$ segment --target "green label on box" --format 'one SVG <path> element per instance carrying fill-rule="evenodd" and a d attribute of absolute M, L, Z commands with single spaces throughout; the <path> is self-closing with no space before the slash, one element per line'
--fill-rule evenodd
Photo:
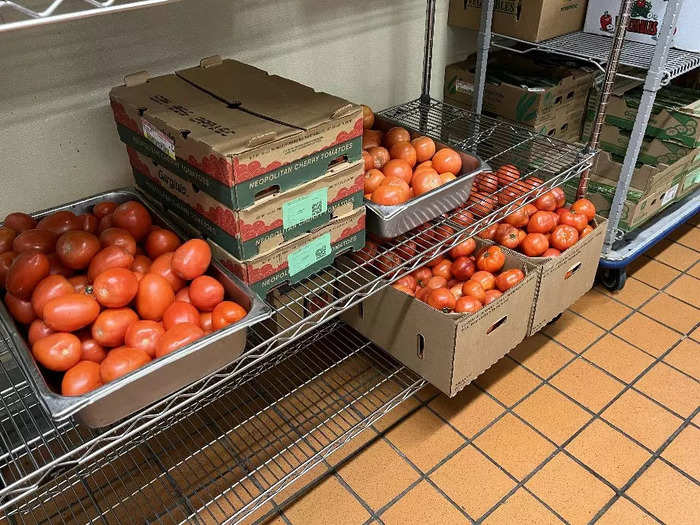
<path fill-rule="evenodd" d="M 307 195 L 301 196 L 293 200 L 283 204 L 282 210 L 283 222 L 283 228 L 286 230 L 308 221 L 320 215 L 325 214 L 327 210 L 328 192 L 328 188 L 322 188 Z"/>
<path fill-rule="evenodd" d="M 310 266 L 323 259 L 331 254 L 331 234 L 329 232 L 312 241 L 288 255 L 288 267 L 290 276 L 297 274 Z"/>

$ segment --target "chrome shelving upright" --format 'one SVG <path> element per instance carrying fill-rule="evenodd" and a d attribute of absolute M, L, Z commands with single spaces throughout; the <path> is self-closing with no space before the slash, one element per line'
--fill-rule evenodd
<path fill-rule="evenodd" d="M 485 71 L 489 48 L 488 41 L 493 46 L 519 53 L 528 53 L 535 49 L 587 61 L 597 66 L 605 75 L 592 135 L 587 150 L 593 152 L 598 149 L 600 132 L 604 121 L 607 102 L 616 76 L 644 81 L 643 91 L 609 216 L 609 222 L 600 265 L 600 277 L 602 284 L 612 290 L 620 290 L 626 282 L 626 266 L 700 210 L 700 191 L 695 191 L 648 222 L 626 234 L 619 229 L 625 202 L 648 123 L 658 91 L 676 77 L 700 67 L 700 53 L 680 50 L 671 48 L 672 36 L 675 31 L 683 0 L 669 0 L 656 45 L 625 41 L 625 36 L 634 0 L 621 0 L 620 16 L 614 37 L 577 32 L 553 38 L 540 43 L 528 42 L 501 35 L 491 35 L 490 25 L 483 24 L 492 17 L 494 0 L 483 0 L 482 26 L 479 32 L 477 70 Z M 483 93 L 485 79 L 483 74 L 476 78 L 475 92 L 478 100 Z M 579 197 L 585 196 L 589 175 L 587 171 L 582 175 L 578 193 Z M 619 64 L 640 70 L 640 74 L 617 71 Z"/>
<path fill-rule="evenodd" d="M 584 148 L 535 133 L 526 128 L 451 106 L 429 97 L 436 0 L 427 0 L 422 94 L 418 99 L 386 109 L 380 115 L 401 125 L 480 156 L 492 166 L 515 164 L 524 176 L 543 180 L 513 201 L 508 197 L 517 181 L 493 194 L 494 209 L 483 209 L 483 203 L 470 203 L 398 238 L 336 261 L 335 267 L 278 292 L 272 319 L 251 327 L 245 352 L 228 366 L 110 426 L 95 431 L 71 419 L 56 422 L 47 414 L 17 363 L 8 335 L 0 334 L 0 509 L 12 523 L 167 523 L 238 522 L 250 516 L 261 516 L 289 497 L 288 486 L 316 466 L 330 463 L 336 450 L 420 389 L 426 382 L 337 319 L 340 314 L 386 286 L 552 189 L 576 178 L 590 167 L 593 155 Z"/>

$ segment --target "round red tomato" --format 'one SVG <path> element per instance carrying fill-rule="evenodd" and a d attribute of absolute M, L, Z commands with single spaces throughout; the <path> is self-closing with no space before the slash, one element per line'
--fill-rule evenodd
<path fill-rule="evenodd" d="M 524 254 L 530 257 L 540 257 L 549 247 L 549 243 L 546 236 L 541 233 L 529 233 L 523 241 L 520 247 Z"/>
<path fill-rule="evenodd" d="M 67 370 L 79 362 L 81 355 L 81 343 L 77 336 L 72 334 L 59 332 L 40 339 L 32 345 L 32 353 L 34 357 L 41 365 L 50 370 L 58 372 L 62 372 Z"/>
<path fill-rule="evenodd" d="M 496 192 L 498 188 L 498 180 L 495 174 L 491 172 L 485 172 L 478 174 L 474 180 L 474 185 L 478 191 L 487 194 L 491 194 Z"/>
<path fill-rule="evenodd" d="M 557 206 L 557 201 L 555 195 L 550 191 L 540 196 L 534 203 L 535 207 L 539 210 L 546 211 L 552 211 L 556 210 Z"/>
<path fill-rule="evenodd" d="M 462 295 L 474 298 L 480 302 L 483 303 L 485 299 L 485 291 L 483 287 L 480 282 L 473 280 L 467 280 L 462 286 Z"/>
<path fill-rule="evenodd" d="M 110 215 L 113 213 L 117 206 L 117 203 L 109 201 L 105 201 L 95 205 L 93 208 L 93 214 L 99 219 L 105 216 Z"/>
<path fill-rule="evenodd" d="M 104 248 L 95 255 L 88 267 L 88 280 L 93 283 L 98 275 L 111 268 L 130 268 L 133 263 L 134 256 L 121 247 L 112 245 Z"/>
<path fill-rule="evenodd" d="M 27 338 L 30 345 L 33 345 L 36 341 L 54 333 L 41 319 L 36 319 L 31 322 L 28 330 L 28 334 Z"/>
<path fill-rule="evenodd" d="M 521 269 L 510 269 L 502 272 L 497 276 L 496 281 L 496 286 L 502 293 L 513 287 L 523 280 L 525 276 Z"/>
<path fill-rule="evenodd" d="M 200 320 L 199 312 L 192 304 L 184 302 L 179 302 L 175 301 L 164 312 L 162 321 L 163 327 L 166 331 L 178 324 L 189 323 L 199 326 Z"/>
<path fill-rule="evenodd" d="M 0 227 L 0 253 L 11 251 L 12 247 L 13 241 L 16 236 L 17 235 L 15 231 L 7 227 Z"/>
<path fill-rule="evenodd" d="M 562 252 L 569 248 L 579 240 L 579 232 L 573 227 L 568 225 L 560 224 L 554 230 L 551 235 L 550 240 L 551 245 Z"/>
<path fill-rule="evenodd" d="M 135 239 L 130 232 L 121 228 L 111 227 L 102 231 L 99 236 L 99 241 L 103 249 L 109 246 L 119 246 L 132 255 L 136 253 L 137 244 Z"/>
<path fill-rule="evenodd" d="M 572 211 L 585 215 L 588 219 L 588 221 L 592 221 L 595 217 L 596 211 L 595 205 L 588 199 L 583 198 L 574 202 L 571 207 Z"/>
<path fill-rule="evenodd" d="M 469 280 L 476 270 L 475 263 L 469 258 L 465 256 L 456 258 L 451 266 L 451 274 L 459 281 L 465 281 Z"/>
<path fill-rule="evenodd" d="M 218 330 L 224 327 L 234 323 L 244 318 L 247 314 L 246 310 L 236 302 L 230 301 L 223 301 L 214 308 L 212 315 L 212 325 L 214 330 Z"/>
<path fill-rule="evenodd" d="M 527 229 L 528 233 L 550 233 L 555 226 L 554 219 L 549 212 L 542 211 L 538 211 L 531 216 L 527 225 Z"/>
<path fill-rule="evenodd" d="M 425 287 L 430 279 L 432 278 L 432 272 L 430 268 L 425 267 L 421 267 L 413 272 L 412 275 L 416 278 L 417 286 L 421 287 Z"/>
<path fill-rule="evenodd" d="M 66 371 L 61 382 L 61 394 L 64 396 L 78 396 L 99 388 L 103 384 L 100 375 L 100 365 L 91 361 L 81 361 Z"/>
<path fill-rule="evenodd" d="M 155 357 L 156 347 L 159 340 L 165 332 L 163 325 L 159 322 L 147 320 L 138 320 L 129 325 L 125 334 L 125 345 L 134 348 L 141 350 L 147 353 L 151 358 Z"/>
<path fill-rule="evenodd" d="M 112 214 L 112 222 L 114 226 L 128 231 L 134 238 L 137 242 L 142 240 L 151 230 L 152 220 L 149 212 L 143 205 L 136 201 L 128 201 L 117 206 Z"/>
<path fill-rule="evenodd" d="M 497 233 L 495 240 L 501 245 L 511 249 L 515 249 L 518 245 L 520 241 L 519 236 L 519 230 L 511 225 L 507 225 L 508 227 L 502 231 Z"/>
<path fill-rule="evenodd" d="M 70 294 L 75 293 L 73 285 L 63 276 L 59 275 L 49 275 L 40 281 L 34 289 L 31 298 L 32 306 L 37 317 L 43 318 L 43 310 L 45 305 L 51 300 L 57 297 Z"/>
<path fill-rule="evenodd" d="M 156 358 L 159 358 L 183 347 L 199 339 L 204 336 L 204 331 L 198 325 L 191 323 L 182 323 L 174 326 L 165 332 L 160 338 L 156 347 Z"/>
<path fill-rule="evenodd" d="M 476 312 L 482 308 L 483 306 L 481 302 L 475 298 L 470 296 L 463 296 L 456 301 L 455 312 L 460 313 L 472 313 Z"/>
<path fill-rule="evenodd" d="M 498 182 L 499 186 L 503 187 L 508 185 L 512 183 L 520 178 L 520 171 L 512 164 L 507 164 L 502 166 L 497 170 L 496 175 Z"/>
<path fill-rule="evenodd" d="M 161 255 L 168 252 L 173 252 L 182 244 L 178 236 L 170 230 L 163 229 L 159 229 L 149 233 L 146 239 L 144 247 L 146 252 L 151 259 L 155 259 Z"/>
<path fill-rule="evenodd" d="M 514 227 L 519 228 L 523 227 L 527 225 L 529 221 L 529 216 L 524 206 L 511 214 L 505 217 L 504 222 Z"/>
<path fill-rule="evenodd" d="M 454 259 L 462 256 L 467 257 L 475 251 L 476 247 L 476 241 L 472 238 L 467 239 L 467 240 L 460 243 L 450 250 L 450 256 Z"/>
<path fill-rule="evenodd" d="M 49 274 L 50 266 L 49 260 L 43 253 L 35 252 L 23 252 L 18 255 L 12 263 L 7 273 L 5 281 L 5 287 L 8 292 L 23 300 L 28 300 L 37 284 L 45 277 Z"/>
<path fill-rule="evenodd" d="M 172 262 L 173 271 L 180 277 L 187 280 L 191 280 L 205 273 L 211 261 L 211 250 L 208 244 L 204 240 L 198 239 L 192 239 L 186 242 L 175 251 Z"/>
<path fill-rule="evenodd" d="M 446 313 L 454 310 L 456 304 L 456 300 L 454 296 L 448 288 L 438 288 L 432 290 L 429 294 L 427 300 L 427 304 L 436 309 Z"/>
<path fill-rule="evenodd" d="M 390 285 L 395 289 L 410 296 L 415 296 L 415 291 L 406 286 L 399 284 L 394 283 L 394 284 Z"/>
<path fill-rule="evenodd" d="M 97 232 L 95 233 L 100 234 L 107 229 L 111 228 L 113 226 L 112 215 L 113 214 L 109 214 L 100 218 L 98 222 Z"/>
<path fill-rule="evenodd" d="M 553 257 L 561 255 L 560 251 L 554 248 L 549 248 L 540 256 L 545 257 Z"/>
<path fill-rule="evenodd" d="M 30 229 L 34 229 L 36 226 L 36 221 L 28 214 L 19 212 L 15 212 L 7 215 L 4 221 L 4 225 L 18 233 L 20 233 Z"/>
<path fill-rule="evenodd" d="M 61 235 L 56 242 L 56 253 L 62 264 L 69 268 L 77 270 L 86 268 L 92 259 L 100 250 L 100 242 L 98 238 L 91 233 L 84 231 L 69 231 Z"/>
<path fill-rule="evenodd" d="M 81 229 L 81 224 L 74 213 L 66 210 L 62 210 L 54 213 L 41 219 L 37 224 L 36 228 L 38 229 L 51 231 L 58 235 L 71 230 L 77 230 Z"/>
<path fill-rule="evenodd" d="M 554 187 L 551 191 L 555 198 L 557 205 L 558 208 L 564 207 L 566 203 L 566 197 L 563 189 L 559 187 Z"/>
<path fill-rule="evenodd" d="M 200 312 L 200 326 L 207 334 L 213 331 L 213 327 L 212 314 L 211 312 Z"/>
<path fill-rule="evenodd" d="M 407 275 L 397 280 L 394 284 L 406 287 L 414 292 L 417 286 L 417 282 L 416 278 L 412 275 Z"/>
<path fill-rule="evenodd" d="M 485 293 L 485 296 L 484 305 L 487 305 L 499 298 L 502 294 L 503 293 L 498 290 L 493 289 L 495 290 L 490 290 Z"/>
<path fill-rule="evenodd" d="M 588 219 L 584 214 L 571 210 L 561 208 L 556 211 L 560 219 L 558 224 L 564 224 L 569 225 L 575 228 L 578 232 L 582 232 L 588 223 Z"/>
<path fill-rule="evenodd" d="M 467 208 L 475 215 L 481 217 L 485 216 L 492 212 L 494 208 L 497 204 L 497 200 L 493 197 L 488 195 L 477 192 L 472 192 L 469 197 L 467 203 Z"/>
<path fill-rule="evenodd" d="M 488 240 L 493 240 L 495 236 L 497 229 L 498 225 L 494 224 L 478 233 L 478 237 Z"/>
<path fill-rule="evenodd" d="M 172 287 L 166 279 L 157 274 L 150 273 L 145 275 L 139 283 L 136 299 L 137 310 L 141 318 L 156 321 L 161 319 L 164 312 L 174 302 L 174 292 Z"/>
<path fill-rule="evenodd" d="M 4 301 L 10 315 L 18 322 L 24 324 L 30 324 L 36 317 L 34 310 L 30 301 L 25 301 L 8 292 L 5 295 Z"/>
<path fill-rule="evenodd" d="M 136 275 L 131 271 L 125 268 L 110 268 L 97 276 L 94 281 L 93 286 L 93 292 L 95 297 L 102 306 L 109 308 L 120 308 L 129 304 L 135 298 L 138 288 L 138 281 Z"/>
<path fill-rule="evenodd" d="M 151 358 L 144 351 L 125 346 L 121 346 L 110 351 L 107 356 L 100 364 L 100 376 L 103 383 L 107 383 L 138 369 L 150 362 Z"/>
<path fill-rule="evenodd" d="M 589 225 L 588 225 L 584 227 L 580 234 L 580 238 L 582 238 L 588 235 L 593 232 L 593 227 Z"/>
<path fill-rule="evenodd" d="M 103 361 L 107 354 L 103 346 L 100 344 L 92 337 L 90 332 L 86 330 L 79 337 L 81 341 L 81 360 L 90 361 L 97 363 L 101 363 Z"/>
<path fill-rule="evenodd" d="M 485 271 L 478 271 L 472 276 L 471 280 L 479 283 L 485 291 L 487 291 L 495 288 L 495 276 L 491 272 Z"/>
<path fill-rule="evenodd" d="M 491 246 L 480 254 L 477 258 L 476 265 L 479 270 L 486 271 L 492 273 L 499 272 L 505 263 L 505 255 L 500 247 L 496 246 Z"/>
<path fill-rule="evenodd" d="M 137 314 L 129 308 L 119 308 L 117 309 L 108 309 L 101 312 L 94 322 L 91 329 L 92 337 L 101 345 L 107 347 L 117 347 L 123 345 L 127 329 L 130 325 L 138 320 Z"/>
<path fill-rule="evenodd" d="M 442 277 L 449 281 L 452 277 L 452 273 L 451 270 L 452 262 L 448 259 L 441 259 L 432 269 L 433 275 L 437 277 Z"/>
<path fill-rule="evenodd" d="M 178 291 L 175 295 L 175 296 L 174 300 L 188 303 L 192 303 L 189 293 L 189 286 L 186 286 Z"/>
<path fill-rule="evenodd" d="M 44 253 L 50 253 L 54 251 L 58 235 L 52 231 L 35 229 L 30 229 L 21 233 L 14 238 L 12 246 L 12 250 L 19 253 L 29 251 L 36 251 Z"/>
<path fill-rule="evenodd" d="M 429 289 L 436 289 L 446 287 L 448 282 L 447 279 L 441 276 L 432 276 L 427 282 L 425 287 Z"/>
<path fill-rule="evenodd" d="M 215 279 L 207 275 L 203 275 L 194 279 L 191 283 L 189 289 L 189 295 L 191 303 L 200 311 L 213 311 L 216 305 L 223 301 L 224 297 L 224 287 Z"/>
<path fill-rule="evenodd" d="M 0 254 L 0 290 L 4 289 L 6 276 L 12 263 L 17 255 L 17 253 L 13 251 L 8 251 Z"/>
<path fill-rule="evenodd" d="M 100 307 L 96 300 L 92 297 L 87 295 L 75 293 L 70 293 L 50 300 L 43 306 L 43 315 L 45 323 L 53 330 L 58 331 L 72 332 L 80 329 L 92 323 L 97 317 L 100 311 Z"/>

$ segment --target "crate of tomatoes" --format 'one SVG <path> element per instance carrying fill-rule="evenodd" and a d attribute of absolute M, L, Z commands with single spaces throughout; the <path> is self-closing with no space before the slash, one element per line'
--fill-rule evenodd
<path fill-rule="evenodd" d="M 580 199 L 568 205 L 562 188 L 554 188 L 536 199 L 533 203 L 522 206 L 501 221 L 480 233 L 480 237 L 507 248 L 528 263 L 536 265 L 538 276 L 538 288 L 529 335 L 534 334 L 565 310 L 593 286 L 601 253 L 607 222 L 605 218 L 598 216 L 594 205 L 588 199 Z M 491 176 L 483 173 L 482 179 Z M 476 184 L 481 185 L 483 180 L 479 179 Z"/>
<path fill-rule="evenodd" d="M 106 426 L 233 362 L 244 350 L 247 327 L 270 316 L 270 308 L 229 272 L 211 260 L 210 246 L 201 239 L 186 240 L 134 190 L 115 190 L 31 215 L 23 213 L 9 213 L 0 229 L 0 277 L 4 307 L 0 306 L 0 321 L 15 344 L 12 348 L 38 396 L 54 419 L 61 420 L 73 416 L 90 427 Z"/>
<path fill-rule="evenodd" d="M 367 231 L 381 238 L 394 238 L 413 229 L 466 202 L 469 197 L 474 178 L 486 168 L 479 158 L 453 149 L 426 136 L 411 132 L 373 115 L 370 109 L 364 106 L 363 156 L 365 173 L 364 188 L 367 210 Z"/>
<path fill-rule="evenodd" d="M 443 256 L 434 259 L 344 314 L 345 321 L 449 396 L 453 396 L 524 339 L 530 324 L 531 307 L 534 300 L 537 281 L 537 269 L 512 252 L 479 239 L 472 238 L 460 243 Z"/>

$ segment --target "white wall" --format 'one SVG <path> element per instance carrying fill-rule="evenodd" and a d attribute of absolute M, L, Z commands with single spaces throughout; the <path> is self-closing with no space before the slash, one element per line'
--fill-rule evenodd
<path fill-rule="evenodd" d="M 108 102 L 108 89 L 120 83 L 124 74 L 142 70 L 160 74 L 197 63 L 201 57 L 217 54 L 230 56 L 340 96 L 381 108 L 417 97 L 420 91 L 425 15 L 425 0 L 187 0 L 174 4 L 72 22 L 0 34 L 0 217 L 13 210 L 38 210 L 102 191 L 132 184 L 124 147 L 119 143 Z M 475 32 L 446 27 L 448 0 L 438 0 L 432 90 L 433 95 L 441 98 L 445 64 L 458 60 L 474 49 Z"/>

